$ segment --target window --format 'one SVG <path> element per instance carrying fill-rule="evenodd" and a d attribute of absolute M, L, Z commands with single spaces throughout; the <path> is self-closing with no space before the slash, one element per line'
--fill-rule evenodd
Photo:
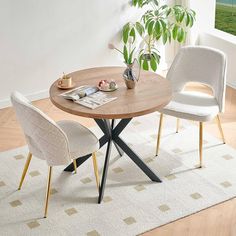
<path fill-rule="evenodd" d="M 228 33 L 232 34 L 236 36 L 236 0 L 216 0 L 216 13 L 215 24 L 215 28 Z"/>

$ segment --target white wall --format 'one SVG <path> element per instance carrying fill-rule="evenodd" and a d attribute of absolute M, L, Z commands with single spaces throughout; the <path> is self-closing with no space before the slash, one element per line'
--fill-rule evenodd
<path fill-rule="evenodd" d="M 227 80 L 227 84 L 232 87 L 236 88 L 236 68 L 235 64 L 236 60 L 236 37 L 223 32 L 221 32 L 215 29 L 215 0 L 190 0 L 190 7 L 196 11 L 197 15 L 197 21 L 192 31 L 191 39 L 191 43 L 195 43 L 212 47 L 219 49 L 226 53 L 228 61 Z"/>
<path fill-rule="evenodd" d="M 12 91 L 17 90 L 26 95 L 31 95 L 30 98 L 40 98 L 47 95 L 48 89 L 53 81 L 57 79 L 64 71 L 66 73 L 84 68 L 91 67 L 109 65 L 122 65 L 122 60 L 116 52 L 108 49 L 106 44 L 119 40 L 119 32 L 123 25 L 137 15 L 137 9 L 130 7 L 127 0 L 51 0 L 22 0 L 18 1 L 12 0 L 0 0 L 0 108 L 9 104 L 9 96 Z"/>

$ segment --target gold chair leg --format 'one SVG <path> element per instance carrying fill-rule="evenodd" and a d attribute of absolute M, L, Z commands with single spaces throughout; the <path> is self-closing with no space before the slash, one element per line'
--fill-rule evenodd
<path fill-rule="evenodd" d="M 203 122 L 200 122 L 199 125 L 199 150 L 200 164 L 200 169 L 202 166 L 202 155 L 203 141 Z"/>
<path fill-rule="evenodd" d="M 159 152 L 160 141 L 162 128 L 163 118 L 163 114 L 160 114 L 159 127 L 157 139 L 156 152 L 156 156 L 158 156 Z"/>
<path fill-rule="evenodd" d="M 222 140 L 224 144 L 226 143 L 223 131 L 220 119 L 219 115 L 216 116 L 218 117 L 216 117 L 219 130 L 221 134 Z"/>
<path fill-rule="evenodd" d="M 75 174 L 77 173 L 77 166 L 76 159 L 73 159 L 73 162 Z"/>
<path fill-rule="evenodd" d="M 98 168 L 96 156 L 96 154 L 94 151 L 92 154 L 93 162 L 94 172 L 96 179 L 96 181 L 98 192 L 100 188 L 100 182 Z"/>
<path fill-rule="evenodd" d="M 30 153 L 28 153 L 28 156 L 24 167 L 22 175 L 18 189 L 19 191 L 21 189 L 23 182 L 29 166 L 30 162 L 32 158 L 32 154 Z"/>
<path fill-rule="evenodd" d="M 180 120 L 181 119 L 177 118 L 176 131 L 177 134 L 179 131 Z"/>
<path fill-rule="evenodd" d="M 49 168 L 48 178 L 47 187 L 46 196 L 45 203 L 45 207 L 44 218 L 48 217 L 47 216 L 48 205 L 50 194 L 51 177 L 52 173 L 52 168 L 50 165 Z"/>

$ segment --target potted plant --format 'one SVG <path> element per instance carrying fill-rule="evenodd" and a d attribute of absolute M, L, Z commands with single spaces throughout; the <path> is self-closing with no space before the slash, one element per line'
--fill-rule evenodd
<path fill-rule="evenodd" d="M 108 46 L 111 49 L 113 49 L 117 51 L 122 55 L 124 59 L 124 63 L 125 63 L 127 68 L 125 70 L 123 74 L 123 77 L 125 81 L 126 85 L 128 89 L 132 89 L 134 88 L 137 81 L 138 81 L 138 76 L 140 75 L 136 75 L 133 70 L 134 64 L 135 66 L 136 59 L 134 58 L 134 54 L 136 47 L 133 46 L 135 40 L 136 39 L 131 36 L 130 36 L 126 43 L 125 43 L 123 47 L 123 51 L 122 51 L 114 46 L 114 45 L 110 43 Z"/>
<path fill-rule="evenodd" d="M 160 40 L 165 45 L 168 41 L 169 43 L 173 40 L 177 41 L 181 43 L 185 42 L 188 29 L 192 27 L 194 23 L 195 19 L 195 12 L 180 5 L 170 6 L 166 4 L 161 4 L 161 0 L 132 0 L 132 6 L 136 7 L 141 8 L 145 7 L 147 9 L 143 15 L 141 16 L 140 20 L 134 23 L 130 22 L 124 25 L 123 30 L 123 41 L 125 46 L 131 38 L 133 42 L 137 40 L 137 36 L 141 37 L 142 41 L 141 46 L 139 49 L 139 55 L 138 55 L 140 67 L 145 70 L 150 70 L 156 71 L 159 64 L 161 56 L 160 55 L 157 44 Z"/>

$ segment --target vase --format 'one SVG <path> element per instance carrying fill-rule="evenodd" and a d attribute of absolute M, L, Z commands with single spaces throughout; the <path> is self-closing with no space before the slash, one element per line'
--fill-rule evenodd
<path fill-rule="evenodd" d="M 123 74 L 123 77 L 125 81 L 125 83 L 128 89 L 132 89 L 135 88 L 135 87 L 137 80 L 136 76 L 133 70 L 133 64 L 127 64 L 127 68 L 125 70 Z"/>

